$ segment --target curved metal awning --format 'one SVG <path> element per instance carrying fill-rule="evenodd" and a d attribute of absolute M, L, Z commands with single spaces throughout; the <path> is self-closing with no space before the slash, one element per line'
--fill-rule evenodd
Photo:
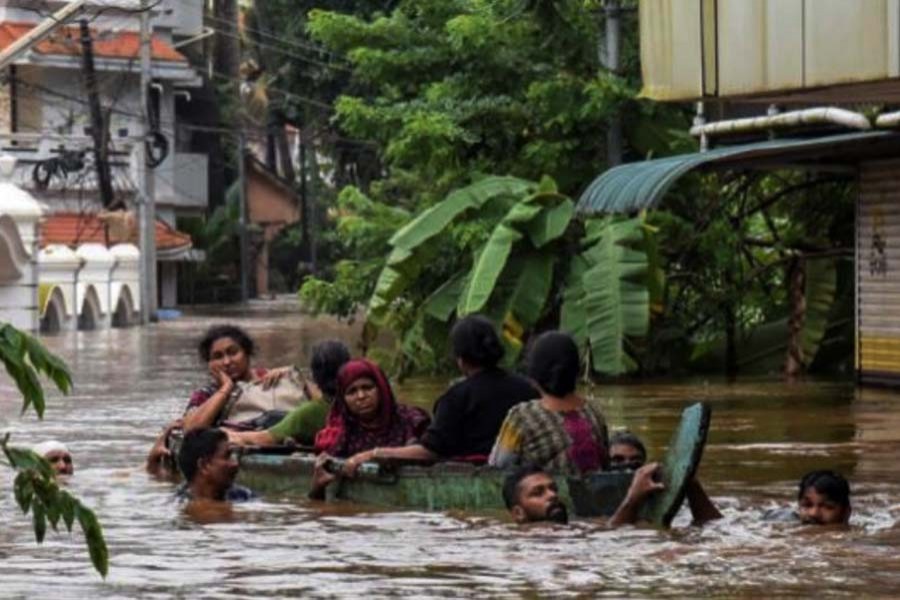
<path fill-rule="evenodd" d="M 803 139 L 779 139 L 740 145 L 716 148 L 708 151 L 625 164 L 612 168 L 596 178 L 580 197 L 577 208 L 580 213 L 630 213 L 655 206 L 678 179 L 694 169 L 711 166 L 738 168 L 809 168 L 853 165 L 866 158 L 885 158 L 900 156 L 900 134 L 889 131 L 869 131 Z"/>

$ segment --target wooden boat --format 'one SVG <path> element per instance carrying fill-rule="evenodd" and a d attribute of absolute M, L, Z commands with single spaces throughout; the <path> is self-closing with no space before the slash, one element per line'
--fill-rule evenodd
<path fill-rule="evenodd" d="M 429 466 L 364 463 L 354 479 L 343 478 L 330 488 L 330 498 L 372 505 L 403 509 L 432 511 L 453 510 L 476 511 L 505 510 L 502 497 L 503 471 L 489 467 L 447 462 Z M 642 509 L 642 519 L 665 528 L 669 525 L 683 502 L 686 483 L 692 478 L 701 459 L 709 427 L 710 411 L 708 405 L 697 403 L 685 409 L 661 465 L 665 490 L 652 496 Z M 313 453 L 270 453 L 251 449 L 241 454 L 238 480 L 241 484 L 267 496 L 287 495 L 305 497 L 309 490 L 315 461 Z M 610 516 L 625 497 L 632 478 L 631 472 L 596 473 L 583 478 L 557 478 L 561 496 L 568 506 L 573 507 L 576 517 Z"/>

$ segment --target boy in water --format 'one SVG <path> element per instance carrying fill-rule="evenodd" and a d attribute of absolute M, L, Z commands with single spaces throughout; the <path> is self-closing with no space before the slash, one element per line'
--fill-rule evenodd
<path fill-rule="evenodd" d="M 801 480 L 799 485 L 797 517 L 805 524 L 827 525 L 847 524 L 851 515 L 850 486 L 846 479 L 838 473 L 828 470 L 817 470 L 806 474 Z"/>

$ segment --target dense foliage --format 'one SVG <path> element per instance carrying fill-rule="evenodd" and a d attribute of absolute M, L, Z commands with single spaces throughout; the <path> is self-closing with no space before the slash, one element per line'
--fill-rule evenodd
<path fill-rule="evenodd" d="M 655 211 L 628 217 L 559 216 L 553 238 L 539 245 L 528 230 L 533 220 L 570 204 L 605 167 L 605 129 L 612 114 L 623 118 L 626 160 L 697 150 L 686 132 L 690 120 L 683 108 L 659 105 L 638 99 L 639 79 L 636 16 L 628 12 L 623 20 L 622 69 L 616 74 L 603 69 L 597 56 L 604 22 L 594 3 L 580 1 L 466 0 L 402 0 L 374 8 L 366 3 L 316 3 L 305 17 L 303 39 L 324 46 L 331 57 L 343 56 L 353 72 L 325 78 L 335 114 L 325 127 L 336 137 L 355 140 L 370 150 L 356 167 L 366 177 L 330 179 L 339 193 L 327 212 L 334 262 L 320 277 L 307 279 L 300 292 L 307 307 L 351 318 L 366 310 L 369 337 L 381 326 L 397 333 L 399 366 L 430 370 L 442 367 L 446 329 L 457 315 L 485 311 L 502 325 L 506 340 L 515 351 L 534 330 L 561 326 L 580 337 L 597 374 L 670 373 L 701 369 L 754 372 L 848 369 L 852 288 L 847 272 L 852 241 L 852 183 L 827 174 L 814 177 L 794 172 L 716 173 L 686 177 Z M 316 75 L 316 68 L 294 64 L 292 82 Z M 542 189 L 556 200 L 534 203 Z M 524 281 L 530 293 L 516 296 Z"/>

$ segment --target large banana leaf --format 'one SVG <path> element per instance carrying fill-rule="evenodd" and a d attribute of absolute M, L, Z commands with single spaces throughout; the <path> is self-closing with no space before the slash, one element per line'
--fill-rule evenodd
<path fill-rule="evenodd" d="M 512 177 L 488 177 L 476 183 L 453 192 L 442 202 L 424 211 L 394 234 L 389 242 L 393 248 L 379 277 L 369 303 L 369 318 L 379 322 L 385 315 L 389 306 L 415 280 L 424 261 L 421 251 L 425 243 L 443 231 L 455 219 L 470 209 L 482 207 L 493 199 L 503 196 L 520 197 L 536 187 L 533 182 Z"/>
<path fill-rule="evenodd" d="M 525 329 L 532 327 L 542 315 L 545 306 L 552 286 L 555 256 L 547 252 L 534 252 L 525 256 L 507 305 L 507 313 L 512 314 L 517 322 Z"/>
<path fill-rule="evenodd" d="M 539 215 L 526 225 L 526 230 L 532 243 L 536 248 L 540 248 L 562 236 L 568 227 L 574 213 L 574 203 L 568 199 L 563 197 L 556 205 L 543 211 Z"/>
<path fill-rule="evenodd" d="M 836 261 L 832 259 L 819 259 L 806 261 L 806 283 L 805 287 L 806 301 L 806 312 L 801 333 L 801 342 L 805 365 L 810 365 L 816 355 L 829 323 L 829 318 L 834 301 L 837 288 L 837 276 Z"/>
<path fill-rule="evenodd" d="M 469 274 L 467 270 L 459 273 L 442 285 L 429 296 L 424 305 L 424 310 L 426 314 L 440 321 L 445 322 L 449 320 L 457 306 L 461 294 L 467 285 Z"/>
<path fill-rule="evenodd" d="M 528 222 L 542 212 L 542 206 L 523 202 L 513 206 L 501 222 L 495 227 L 486 243 L 477 255 L 468 284 L 459 300 L 458 314 L 463 315 L 479 312 L 485 305 L 492 294 L 498 278 L 505 267 L 513 246 L 524 235 L 515 227 L 521 223 Z"/>
<path fill-rule="evenodd" d="M 465 211 L 482 206 L 492 199 L 502 195 L 520 197 L 536 187 L 533 182 L 513 177 L 492 176 L 455 191 L 448 195 L 446 199 L 423 212 L 395 233 L 389 242 L 392 247 L 401 249 L 412 250 L 443 231 L 446 227 Z"/>
<path fill-rule="evenodd" d="M 578 337 L 587 338 L 591 352 L 593 369 L 606 375 L 617 375 L 633 370 L 636 365 L 625 349 L 626 337 L 646 335 L 649 324 L 649 296 L 647 284 L 647 254 L 643 251 L 644 239 L 644 227 L 641 218 L 603 218 L 588 223 L 586 238 L 594 242 L 581 255 L 585 263 L 574 261 L 572 270 L 584 270 L 579 283 L 584 293 L 579 293 L 577 281 L 570 271 L 570 285 L 564 294 L 563 324 Z M 585 325 L 582 329 L 574 320 L 583 316 Z"/>
<path fill-rule="evenodd" d="M 586 351 L 588 342 L 587 313 L 585 307 L 583 278 L 585 273 L 591 266 L 587 259 L 581 255 L 575 255 L 570 262 L 569 269 L 564 285 L 560 315 L 560 328 L 573 336 L 582 351 Z"/>

